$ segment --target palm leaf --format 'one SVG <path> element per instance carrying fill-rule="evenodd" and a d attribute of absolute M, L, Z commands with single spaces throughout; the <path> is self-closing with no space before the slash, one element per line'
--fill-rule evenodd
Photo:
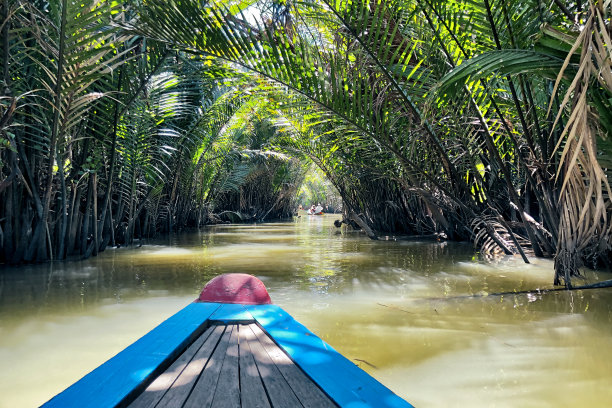
<path fill-rule="evenodd" d="M 439 80 L 439 93 L 451 92 L 455 93 L 459 90 L 461 86 L 470 82 L 489 78 L 493 75 L 501 76 L 528 73 L 540 75 L 550 78 L 555 77 L 563 65 L 563 60 L 555 57 L 534 51 L 524 50 L 495 50 L 489 51 L 464 61 L 458 66 Z"/>

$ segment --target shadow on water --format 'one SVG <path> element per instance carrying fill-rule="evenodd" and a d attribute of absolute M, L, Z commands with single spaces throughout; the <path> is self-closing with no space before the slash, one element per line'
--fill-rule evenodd
<path fill-rule="evenodd" d="M 612 397 L 612 289 L 464 298 L 460 296 L 549 288 L 553 274 L 552 261 L 537 259 L 527 266 L 517 256 L 487 261 L 475 255 L 470 245 L 440 242 L 372 241 L 362 235 L 333 228 L 333 217 L 302 217 L 292 222 L 270 223 L 258 225 L 217 225 L 201 231 L 162 237 L 138 248 L 109 249 L 97 257 L 85 261 L 5 268 L 0 273 L 0 362 L 16 368 L 10 372 L 0 370 L 0 408 L 39 405 L 191 301 L 213 276 L 231 272 L 251 273 L 261 278 L 268 288 L 272 299 L 330 344 L 416 406 L 571 406 L 604 406 Z M 588 272 L 589 281 L 609 279 L 609 274 Z M 559 383 L 572 390 L 570 397 L 558 395 Z M 32 392 L 32 382 L 39 384 Z"/>
<path fill-rule="evenodd" d="M 161 296 L 196 296 L 199 290 L 213 277 L 223 273 L 239 272 L 254 274 L 265 280 L 271 293 L 278 291 L 281 296 L 294 290 L 328 294 L 349 292 L 357 289 L 380 288 L 416 285 L 434 275 L 439 274 L 458 262 L 470 262 L 471 249 L 464 245 L 441 243 L 417 243 L 373 242 L 355 234 L 335 235 L 333 227 L 320 225 L 300 229 L 292 222 L 260 226 L 229 225 L 212 227 L 205 231 L 178 235 L 161 239 L 139 248 L 109 249 L 96 258 L 80 261 L 4 268 L 0 274 L 0 321 L 16 320 L 16 315 L 26 316 L 32 313 L 82 311 L 100 304 L 120 303 L 130 299 Z"/>

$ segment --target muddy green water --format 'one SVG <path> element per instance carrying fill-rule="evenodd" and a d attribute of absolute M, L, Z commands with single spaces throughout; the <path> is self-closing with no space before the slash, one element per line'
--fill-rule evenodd
<path fill-rule="evenodd" d="M 419 407 L 607 407 L 612 405 L 612 289 L 538 295 L 495 296 L 470 298 L 466 295 L 549 287 L 552 280 L 552 261 L 538 260 L 527 266 L 518 258 L 489 261 L 476 258 L 470 245 L 451 243 L 405 242 L 375 242 L 355 233 L 338 233 L 332 224 L 334 217 L 302 217 L 291 222 L 254 225 L 224 225 L 148 243 L 140 248 L 108 250 L 96 258 L 86 261 L 1 269 L 0 274 L 0 408 L 31 407 L 40 405 L 192 301 L 208 279 L 225 272 L 244 272 L 258 275 L 267 286 L 273 300 L 326 341 L 402 397 Z M 609 273 L 590 274 L 589 280 L 610 279 Z"/>

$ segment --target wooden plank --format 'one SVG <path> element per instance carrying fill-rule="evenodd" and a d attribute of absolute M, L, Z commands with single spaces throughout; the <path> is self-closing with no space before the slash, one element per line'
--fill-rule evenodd
<path fill-rule="evenodd" d="M 239 325 L 239 357 L 240 373 L 241 405 L 242 408 L 270 408 L 270 404 L 252 353 L 247 340 L 247 332 L 248 328 L 244 325 Z"/>
<path fill-rule="evenodd" d="M 240 386 L 239 369 L 239 356 L 238 325 L 232 325 L 232 330 L 225 356 L 215 391 L 212 403 L 212 407 L 219 408 L 240 408 Z"/>
<path fill-rule="evenodd" d="M 330 346 L 294 319 L 285 311 L 277 305 L 251 305 L 246 307 L 254 317 L 259 324 L 305 373 L 319 385 L 335 403 L 342 407 L 370 407 L 374 406 L 378 408 L 408 408 L 412 406 L 340 354 Z"/>
<path fill-rule="evenodd" d="M 231 334 L 233 330 L 234 326 L 219 326 L 226 327 L 226 330 L 200 376 L 183 406 L 185 408 L 206 408 L 211 406 L 216 386 L 220 375 L 221 369 L 225 356 Z"/>
<path fill-rule="evenodd" d="M 225 326 L 214 326 L 213 331 L 195 355 L 188 365 L 184 369 L 157 405 L 160 407 L 175 408 L 182 407 L 205 367 L 211 363 L 213 352 L 217 346 L 225 330 Z"/>
<path fill-rule="evenodd" d="M 131 408 L 141 408 L 154 407 L 161 399 L 191 361 L 204 343 L 214 331 L 214 327 L 209 327 L 203 334 L 194 341 L 185 352 L 181 354 L 177 360 L 151 383 L 129 406 Z"/>
<path fill-rule="evenodd" d="M 292 389 L 296 396 L 305 407 L 314 408 L 334 408 L 338 406 L 299 368 L 279 346 L 275 344 L 271 338 L 256 324 L 248 325 L 256 336 L 278 369 Z"/>
<path fill-rule="evenodd" d="M 44 408 L 75 408 L 114 407 L 141 391 L 141 387 L 158 374 L 158 367 L 168 363 L 176 358 L 178 353 L 193 341 L 194 333 L 205 323 L 208 318 L 220 305 L 216 303 L 192 303 L 162 323 L 147 334 L 46 403 Z"/>
<path fill-rule="evenodd" d="M 252 352 L 259 372 L 267 392 L 270 402 L 273 407 L 286 408 L 292 408 L 303 407 L 286 381 L 249 326 L 245 326 L 245 337 Z"/>

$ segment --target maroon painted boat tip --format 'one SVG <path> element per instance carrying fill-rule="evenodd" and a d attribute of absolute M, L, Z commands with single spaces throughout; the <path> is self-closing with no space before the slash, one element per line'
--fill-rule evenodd
<path fill-rule="evenodd" d="M 202 302 L 239 304 L 254 305 L 273 304 L 265 286 L 262 281 L 252 275 L 237 273 L 230 273 L 217 276 L 208 282 L 202 291 L 197 301 Z"/>

